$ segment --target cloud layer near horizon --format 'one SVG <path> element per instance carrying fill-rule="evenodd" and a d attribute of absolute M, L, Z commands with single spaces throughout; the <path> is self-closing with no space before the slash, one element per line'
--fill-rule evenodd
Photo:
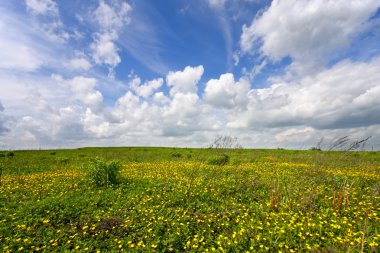
<path fill-rule="evenodd" d="M 243 146 L 271 148 L 281 147 L 296 148 L 310 148 L 323 136 L 328 142 L 346 135 L 356 138 L 373 136 L 371 144 L 380 149 L 380 59 L 379 48 L 368 42 L 379 37 L 379 19 L 374 17 L 380 5 L 378 1 L 289 1 L 275 1 L 259 10 L 249 23 L 241 24 L 241 31 L 234 41 L 236 47 L 235 56 L 240 58 L 236 68 L 242 71 L 224 71 L 212 78 L 206 78 L 208 63 L 185 65 L 153 78 L 138 75 L 127 66 L 123 67 L 129 74 L 121 79 L 123 61 L 129 62 L 128 49 L 123 48 L 124 31 L 129 29 L 148 30 L 140 26 L 144 23 L 134 21 L 132 14 L 136 3 L 124 1 L 99 1 L 88 9 L 95 14 L 76 13 L 77 27 L 64 25 L 62 10 L 54 0 L 26 0 L 24 6 L 27 16 L 0 7 L 0 32 L 1 58 L 6 60 L 0 63 L 0 148 L 49 148 L 91 146 L 206 146 L 218 135 L 233 135 L 238 137 Z M 204 8 L 208 8 L 219 15 L 224 15 L 233 9 L 234 1 L 208 1 Z M 365 37 L 367 48 L 358 49 L 353 45 Z M 264 79 L 255 76 L 268 72 Z M 24 22 L 31 22 L 31 27 L 24 27 Z M 282 71 L 274 71 L 274 66 Z"/>

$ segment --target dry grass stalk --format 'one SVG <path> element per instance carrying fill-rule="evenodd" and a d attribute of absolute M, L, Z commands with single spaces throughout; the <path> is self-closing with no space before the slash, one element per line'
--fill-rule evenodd
<path fill-rule="evenodd" d="M 332 203 L 333 211 L 337 213 L 338 215 L 342 215 L 341 214 L 344 206 L 346 209 L 349 208 L 349 202 L 348 193 L 346 187 L 342 187 L 340 191 L 339 192 L 339 197 L 337 196 L 337 192 L 335 191 L 333 191 Z"/>

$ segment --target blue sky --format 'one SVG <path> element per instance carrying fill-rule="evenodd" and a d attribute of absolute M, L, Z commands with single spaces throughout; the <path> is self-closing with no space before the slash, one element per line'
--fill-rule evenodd
<path fill-rule="evenodd" d="M 376 0 L 351 1 L 307 0 L 262 1 L 258 0 L 157 0 L 153 1 L 121 0 L 23 0 L 17 1 L 5 0 L 0 7 L 0 140 L 0 149 L 77 147 L 88 146 L 206 146 L 218 135 L 235 135 L 245 147 L 284 148 L 309 148 L 324 136 L 326 148 L 335 139 L 348 135 L 354 140 L 372 136 L 369 147 L 380 148 L 380 103 L 377 98 L 380 94 L 380 2 Z"/>

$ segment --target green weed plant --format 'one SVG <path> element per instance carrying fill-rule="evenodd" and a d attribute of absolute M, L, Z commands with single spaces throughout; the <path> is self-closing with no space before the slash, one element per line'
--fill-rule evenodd
<path fill-rule="evenodd" d="M 99 158 L 95 158 L 86 166 L 85 170 L 87 171 L 87 175 L 86 175 L 89 181 L 96 186 L 99 187 L 110 185 L 116 185 L 120 183 L 120 173 L 121 163 L 117 161 L 106 162 L 104 159 Z"/>
<path fill-rule="evenodd" d="M 228 155 L 224 154 L 222 155 L 216 155 L 212 156 L 207 159 L 207 163 L 211 165 L 225 165 L 229 162 L 230 158 Z"/>

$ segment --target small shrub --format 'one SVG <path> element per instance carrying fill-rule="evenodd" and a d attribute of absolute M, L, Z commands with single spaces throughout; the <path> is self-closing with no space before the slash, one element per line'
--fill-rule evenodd
<path fill-rule="evenodd" d="M 94 158 L 86 168 L 87 172 L 87 177 L 90 182 L 96 186 L 100 187 L 103 186 L 111 185 L 115 185 L 119 183 L 119 174 L 121 166 L 120 162 L 116 161 L 112 161 L 108 163 L 104 160 L 100 158 Z"/>
<path fill-rule="evenodd" d="M 56 152 L 50 152 L 50 155 L 56 155 Z"/>
<path fill-rule="evenodd" d="M 5 154 L 4 153 L 0 153 L 0 157 L 5 157 Z"/>
<path fill-rule="evenodd" d="M 10 151 L 6 153 L 6 156 L 9 157 L 14 157 L 15 156 L 14 152 Z"/>
<path fill-rule="evenodd" d="M 65 165 L 69 163 L 70 159 L 67 157 L 59 157 L 55 158 L 55 160 L 56 164 Z"/>
<path fill-rule="evenodd" d="M 180 153 L 177 152 L 173 153 L 170 155 L 174 158 L 181 158 L 182 156 L 182 154 Z"/>
<path fill-rule="evenodd" d="M 230 158 L 229 157 L 229 156 L 224 154 L 222 155 L 214 156 L 210 157 L 207 159 L 207 163 L 211 165 L 224 165 L 228 163 Z"/>

